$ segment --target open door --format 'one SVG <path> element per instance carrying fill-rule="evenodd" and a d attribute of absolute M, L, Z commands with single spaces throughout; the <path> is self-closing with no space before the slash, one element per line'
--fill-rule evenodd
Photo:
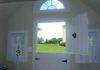
<path fill-rule="evenodd" d="M 66 35 L 67 38 L 68 52 L 72 54 L 87 54 L 88 52 L 88 18 L 87 13 L 83 13 L 85 14 L 81 14 L 73 17 L 68 21 L 67 27 L 66 31 L 67 29 L 67 37 Z"/>

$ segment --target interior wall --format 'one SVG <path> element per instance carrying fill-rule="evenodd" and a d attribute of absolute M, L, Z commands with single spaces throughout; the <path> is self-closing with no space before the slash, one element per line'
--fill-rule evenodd
<path fill-rule="evenodd" d="M 100 64 L 96 63 L 76 63 L 76 62 L 75 58 L 76 60 L 75 56 L 77 55 L 73 54 L 71 56 L 71 70 L 100 70 Z M 91 10 L 88 10 L 88 24 L 89 30 L 94 29 L 99 29 L 100 31 L 100 14 L 93 10 L 93 9 L 89 9 Z"/>
<path fill-rule="evenodd" d="M 33 7 L 32 2 L 23 2 L 21 7 L 9 18 L 8 25 L 7 24 L 8 28 L 7 30 L 10 31 L 17 31 L 22 30 L 20 31 L 24 30 L 25 32 L 25 29 L 28 33 L 28 47 L 31 47 L 32 49 L 32 37 L 33 33 L 32 30 L 33 32 L 33 27 L 32 27 L 33 25 L 32 26 L 33 21 L 33 16 L 34 18 L 33 13 L 33 9 L 32 9 Z M 89 24 L 90 28 L 98 28 L 96 27 L 100 28 L 98 27 L 99 21 L 99 16 L 96 15 L 94 20 L 93 16 L 94 18 L 93 14 L 89 8 L 85 7 L 85 5 L 83 5 L 79 2 L 71 0 L 70 1 L 71 5 L 72 4 L 71 8 L 74 7 L 76 8 L 73 8 L 71 13 L 69 13 L 69 15 L 67 14 L 66 13 L 64 14 L 60 14 L 59 16 L 61 15 L 65 15 L 65 14 L 67 15 L 70 16 L 75 15 L 79 13 L 83 12 L 87 10 L 89 14 L 88 17 L 89 15 L 88 19 L 89 17 Z M 71 63 L 72 61 L 71 66 L 71 70 L 94 70 L 98 68 L 98 70 L 100 69 L 99 64 L 81 64 L 75 63 L 75 58 L 74 56 L 76 55 L 72 55 L 71 58 Z M 20 63 L 21 70 L 32 70 L 32 61 L 33 63 L 32 58 L 32 52 L 29 52 L 28 55 L 28 61 L 25 63 Z M 17 70 L 17 68 L 16 63 L 12 62 L 7 60 L 5 64 L 6 64 L 9 69 L 10 70 Z M 0 53 L 1 51 L 2 53 L 1 49 L 2 49 L 0 46 Z M 39 17 L 40 17 L 44 15 L 39 15 Z M 2 59 L 4 58 L 0 56 L 1 57 L 0 59 Z M 94 16 L 95 14 L 97 12 L 94 12 Z M 48 14 L 47 18 L 49 16 Z M 2 37 L 1 35 L 0 37 Z M 5 53 L 7 53 L 6 51 Z M 95 24 L 95 27 L 94 26 Z M 1 53 L 0 54 L 1 56 Z"/>
<path fill-rule="evenodd" d="M 88 15 L 89 23 L 89 29 L 100 29 L 100 14 L 94 11 L 89 11 Z"/>
<path fill-rule="evenodd" d="M 75 56 L 77 55 L 73 54 L 71 56 L 71 70 L 100 70 L 100 64 L 96 63 L 76 63 Z M 100 29 L 100 14 L 95 11 L 91 9 L 89 10 L 88 11 L 88 24 L 89 30 L 94 29 Z"/>
<path fill-rule="evenodd" d="M 0 65 L 2 65 L 3 55 L 3 51 L 2 47 L 3 49 L 2 44 L 2 39 L 3 41 L 2 37 L 3 39 L 2 35 L 3 37 L 2 28 L 3 30 L 2 26 L 4 25 L 0 24 L 0 56 L 1 54 L 0 59 Z"/>
<path fill-rule="evenodd" d="M 6 30 L 6 26 L 5 22 L 1 21 L 0 26 L 0 66 L 3 66 L 4 64 L 5 58 L 5 56 L 6 52 L 5 54 L 6 49 L 5 51 L 6 47 L 6 32 L 7 34 Z"/>
<path fill-rule="evenodd" d="M 12 15 L 8 21 L 8 26 L 7 24 L 8 28 L 8 31 L 27 31 L 28 33 L 28 47 L 27 45 L 28 49 L 30 46 L 32 49 L 32 39 L 33 31 L 32 33 L 33 29 L 33 26 L 32 28 L 33 25 L 32 26 L 33 19 L 33 13 L 32 15 L 33 11 L 32 7 L 33 5 L 32 4 L 34 3 L 31 2 L 22 2 L 22 4 L 20 8 L 13 14 L 13 17 Z M 28 60 L 29 61 L 20 63 L 20 70 L 32 70 L 32 52 L 28 52 Z M 16 63 L 15 63 L 11 61 L 9 61 L 7 60 L 6 64 L 9 70 L 17 70 L 17 66 Z"/>
<path fill-rule="evenodd" d="M 92 10 L 88 10 L 88 26 L 89 30 L 93 29 L 97 29 L 100 30 L 100 13 L 96 12 L 95 10 L 91 9 Z M 79 70 L 100 70 L 100 64 L 98 63 L 79 63 L 78 66 L 79 66 Z M 75 67 L 74 65 L 73 67 Z M 77 65 L 77 64 L 76 63 L 76 65 Z"/>
<path fill-rule="evenodd" d="M 91 8 L 90 8 L 86 5 L 82 3 L 79 1 L 73 0 L 75 1 L 71 0 L 70 1 L 72 12 L 72 14 L 76 14 L 76 15 L 83 12 L 87 11 L 88 13 L 88 25 L 89 29 L 100 29 L 100 14 Z M 73 54 L 71 56 L 71 70 L 100 70 L 100 64 L 90 63 L 76 63 L 76 61 L 75 56 L 77 55 Z M 72 15 L 71 14 L 71 16 L 72 16 Z"/>

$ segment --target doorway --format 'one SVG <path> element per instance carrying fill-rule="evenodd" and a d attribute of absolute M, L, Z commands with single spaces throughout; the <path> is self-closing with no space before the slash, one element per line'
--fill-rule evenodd
<path fill-rule="evenodd" d="M 67 46 L 65 45 L 66 41 L 66 23 L 64 22 L 48 22 L 46 23 L 38 23 L 37 28 L 38 29 L 37 32 L 37 43 L 36 52 L 39 53 L 66 53 L 66 50 Z"/>
<path fill-rule="evenodd" d="M 35 66 L 36 70 L 66 70 L 68 66 L 69 60 L 69 56 L 67 55 L 67 51 L 66 36 L 66 23 L 65 21 L 63 22 L 41 22 L 37 23 L 37 37 L 36 46 L 36 50 L 35 63 L 36 61 Z"/>

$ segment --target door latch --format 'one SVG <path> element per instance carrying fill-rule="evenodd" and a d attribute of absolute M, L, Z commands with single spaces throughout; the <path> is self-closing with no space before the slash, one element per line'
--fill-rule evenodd
<path fill-rule="evenodd" d="M 35 58 L 35 60 L 40 60 L 40 58 Z"/>
<path fill-rule="evenodd" d="M 67 58 L 66 60 L 63 60 L 61 61 L 67 64 Z"/>

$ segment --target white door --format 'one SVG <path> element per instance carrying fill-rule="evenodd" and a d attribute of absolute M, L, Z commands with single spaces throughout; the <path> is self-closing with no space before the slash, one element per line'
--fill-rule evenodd
<path fill-rule="evenodd" d="M 37 57 L 40 59 L 36 61 L 36 70 L 66 70 L 70 67 L 66 66 L 69 64 L 65 62 L 62 61 L 65 60 L 66 62 L 66 58 L 68 62 L 69 58 L 65 56 L 67 55 L 65 54 L 37 54 Z"/>
<path fill-rule="evenodd" d="M 84 14 L 80 14 L 71 18 L 72 19 L 68 20 L 67 29 L 66 28 L 67 32 L 67 37 L 66 35 L 67 39 L 67 42 L 66 42 L 68 45 L 68 52 L 72 53 L 73 54 L 87 54 L 88 52 L 88 17 L 87 13 L 82 13 Z"/>

